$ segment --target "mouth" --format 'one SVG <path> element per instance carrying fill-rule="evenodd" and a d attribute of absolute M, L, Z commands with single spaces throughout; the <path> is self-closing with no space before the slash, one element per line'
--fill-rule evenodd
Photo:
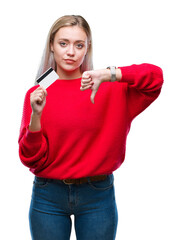
<path fill-rule="evenodd" d="M 64 60 L 67 64 L 71 64 L 75 63 L 75 60 L 71 59 L 64 59 Z"/>

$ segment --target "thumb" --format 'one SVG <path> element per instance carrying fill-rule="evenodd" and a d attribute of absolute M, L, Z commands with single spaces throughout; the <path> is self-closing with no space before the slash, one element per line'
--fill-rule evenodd
<path fill-rule="evenodd" d="M 91 101 L 94 105 L 95 101 L 94 103 L 95 96 L 97 92 L 97 90 L 92 90 L 92 92 L 90 98 Z"/>

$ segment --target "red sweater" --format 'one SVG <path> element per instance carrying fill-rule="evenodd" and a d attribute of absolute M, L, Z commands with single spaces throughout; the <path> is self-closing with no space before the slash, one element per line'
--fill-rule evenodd
<path fill-rule="evenodd" d="M 31 115 L 30 94 L 39 86 L 35 86 L 28 90 L 25 99 L 19 139 L 19 153 L 21 161 L 25 166 L 29 167 L 31 172 L 40 177 L 57 179 L 76 178 L 106 174 L 110 174 L 120 166 L 124 160 L 127 134 L 128 134 L 132 120 L 155 100 L 159 95 L 163 81 L 163 76 L 162 71 L 159 67 L 149 64 L 142 64 L 140 65 L 133 65 L 120 68 L 122 72 L 122 78 L 120 82 L 103 82 L 99 88 L 95 98 L 95 104 L 91 103 L 90 98 L 91 90 L 80 91 L 81 82 L 81 78 L 72 80 L 56 80 L 47 90 L 48 94 L 42 115 L 41 122 L 42 129 L 36 132 L 32 132 L 28 130 Z"/>

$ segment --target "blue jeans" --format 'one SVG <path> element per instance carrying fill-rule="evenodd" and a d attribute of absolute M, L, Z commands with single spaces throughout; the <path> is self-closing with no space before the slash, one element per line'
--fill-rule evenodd
<path fill-rule="evenodd" d="M 68 240 L 70 239 L 72 223 L 70 216 L 74 214 L 75 230 L 77 240 L 113 240 L 115 239 L 118 220 L 118 216 L 115 198 L 114 181 L 114 177 L 111 173 L 104 181 L 90 182 L 78 185 L 74 184 L 68 185 L 59 180 L 48 179 L 37 177 L 36 176 L 34 181 L 29 215 L 29 219 L 31 235 L 33 240 Z"/>

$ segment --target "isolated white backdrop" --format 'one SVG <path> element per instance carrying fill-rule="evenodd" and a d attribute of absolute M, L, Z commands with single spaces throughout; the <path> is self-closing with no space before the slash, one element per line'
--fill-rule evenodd
<path fill-rule="evenodd" d="M 181 124 L 182 120 L 181 107 L 182 98 L 181 93 L 182 36 L 181 29 L 182 18 L 180 1 L 152 0 L 125 0 L 99 1 L 71 0 L 67 1 L 55 0 L 49 1 L 39 0 L 25 1 L 21 0 L 13 1 L 6 0 L 0 5 L 0 20 L 1 40 L 0 49 L 1 73 L 0 106 L 1 113 L 0 122 L 0 137 L 1 141 L 0 160 L 1 171 L 0 178 L 0 214 L 1 224 L 0 239 L 7 240 L 13 239 L 30 240 L 28 221 L 28 213 L 31 195 L 33 176 L 20 162 L 18 154 L 18 147 L 17 143 L 25 93 L 33 84 L 46 39 L 48 31 L 54 21 L 59 17 L 66 14 L 79 14 L 86 18 L 92 28 L 94 48 L 94 69 L 104 68 L 109 65 L 124 66 L 146 62 L 158 65 L 163 69 L 165 82 L 160 97 L 146 110 L 134 120 L 128 137 L 125 163 L 115 172 L 115 187 L 119 218 L 116 240 L 129 240 L 138 239 L 143 240 L 182 239 L 182 204 L 181 187 L 182 183 Z M 71 240 L 76 240 L 73 226 Z"/>

